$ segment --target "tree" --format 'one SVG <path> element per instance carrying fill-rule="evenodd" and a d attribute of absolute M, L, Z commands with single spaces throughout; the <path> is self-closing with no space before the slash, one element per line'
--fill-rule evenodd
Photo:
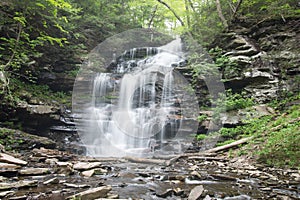
<path fill-rule="evenodd" d="M 1 59 L 0 64 L 0 72 L 5 78 L 5 88 L 9 93 L 9 80 L 11 76 L 22 78 L 33 81 L 37 78 L 34 75 L 35 71 L 35 67 L 38 59 L 44 55 L 39 50 L 40 47 L 45 46 L 53 46 L 55 45 L 62 46 L 67 43 L 67 36 L 69 32 L 65 27 L 68 22 L 68 16 L 76 12 L 69 3 L 63 0 L 49 0 L 45 1 L 41 0 L 25 0 L 21 1 L 15 0 L 3 0 L 0 5 L 0 14 L 1 18 L 0 23 L 0 55 Z"/>

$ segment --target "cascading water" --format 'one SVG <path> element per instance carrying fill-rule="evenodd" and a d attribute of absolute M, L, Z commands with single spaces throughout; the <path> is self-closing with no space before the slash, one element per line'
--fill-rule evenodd
<path fill-rule="evenodd" d="M 88 155 L 97 156 L 122 156 L 129 155 L 142 156 L 151 154 L 155 152 L 163 153 L 165 152 L 172 153 L 180 151 L 183 139 L 187 140 L 184 133 L 194 130 L 187 130 L 191 122 L 185 123 L 190 116 L 186 116 L 183 107 L 193 108 L 190 103 L 196 100 L 193 98 L 186 98 L 187 83 L 181 80 L 185 79 L 175 72 L 173 68 L 186 63 L 182 55 L 180 39 L 177 39 L 166 45 L 156 48 L 151 47 L 145 48 L 134 48 L 124 53 L 118 59 L 114 66 L 110 68 L 109 72 L 99 73 L 93 78 L 91 100 L 88 104 L 82 104 L 86 108 L 82 114 L 79 128 L 80 136 L 86 148 Z M 185 106 L 182 100 L 185 99 Z"/>

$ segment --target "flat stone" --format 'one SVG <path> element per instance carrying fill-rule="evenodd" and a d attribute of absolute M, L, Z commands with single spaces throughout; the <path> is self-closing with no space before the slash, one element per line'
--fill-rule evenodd
<path fill-rule="evenodd" d="M 212 177 L 222 180 L 236 181 L 237 179 L 238 178 L 234 177 L 222 174 L 210 174 Z"/>
<path fill-rule="evenodd" d="M 68 175 L 74 174 L 74 169 L 69 166 L 65 167 L 60 167 L 56 168 L 56 172 L 57 174 Z"/>
<path fill-rule="evenodd" d="M 120 199 L 117 197 L 118 198 L 114 198 L 110 196 L 108 197 L 110 198 L 98 198 L 93 200 L 109 200 L 113 199 L 120 200 L 128 200 L 132 198 L 126 199 Z M 143 200 L 141 199 L 134 199 L 137 200 Z"/>
<path fill-rule="evenodd" d="M 108 173 L 108 170 L 101 168 L 95 168 L 94 170 L 94 174 L 97 175 L 105 174 Z"/>
<path fill-rule="evenodd" d="M 202 178 L 200 173 L 196 171 L 193 171 L 193 173 L 192 171 L 190 175 L 193 177 L 190 179 L 197 180 L 201 180 Z"/>
<path fill-rule="evenodd" d="M 18 196 L 9 198 L 9 200 L 27 200 L 27 196 L 25 195 L 21 195 L 23 196 Z"/>
<path fill-rule="evenodd" d="M 162 198 L 166 198 L 172 196 L 174 191 L 172 190 L 174 189 L 167 189 L 167 190 L 161 193 L 158 193 L 155 195 Z"/>
<path fill-rule="evenodd" d="M 56 162 L 57 165 L 61 167 L 73 166 L 74 165 L 70 162 Z"/>
<path fill-rule="evenodd" d="M 47 158 L 45 161 L 46 164 L 54 165 L 55 164 L 59 161 L 58 160 L 57 158 Z"/>
<path fill-rule="evenodd" d="M 291 172 L 290 177 L 293 177 L 295 181 L 299 181 L 300 183 L 300 174 L 298 173 L 292 173 Z"/>
<path fill-rule="evenodd" d="M 38 181 L 37 180 L 31 181 L 24 180 L 20 181 L 11 183 L 0 183 L 0 190 L 6 190 L 16 188 L 29 187 L 33 187 L 37 186 Z"/>
<path fill-rule="evenodd" d="M 63 185 L 67 187 L 74 188 L 82 188 L 91 187 L 88 185 L 84 184 L 78 185 L 80 184 L 65 183 Z"/>
<path fill-rule="evenodd" d="M 107 199 L 118 199 L 119 197 L 119 195 L 117 194 L 110 194 L 110 192 L 107 196 Z"/>
<path fill-rule="evenodd" d="M 27 165 L 27 162 L 23 160 L 16 158 L 10 155 L 4 153 L 0 153 L 0 160 L 1 162 L 10 163 L 18 165 Z"/>
<path fill-rule="evenodd" d="M 46 174 L 50 173 L 50 169 L 48 168 L 25 168 L 27 169 L 23 169 L 19 171 L 19 174 L 22 175 L 39 175 Z"/>
<path fill-rule="evenodd" d="M 15 193 L 14 191 L 2 191 L 4 192 L 0 192 L 0 198 L 2 198 L 8 195 L 11 195 Z"/>
<path fill-rule="evenodd" d="M 268 187 L 264 187 L 266 188 L 261 188 L 262 191 L 272 191 L 272 188 Z"/>
<path fill-rule="evenodd" d="M 202 185 L 200 185 L 195 187 L 191 190 L 191 191 L 188 197 L 188 200 L 196 200 L 200 199 L 201 196 L 204 191 L 204 189 Z"/>
<path fill-rule="evenodd" d="M 13 169 L 17 169 L 22 167 L 19 165 L 12 164 L 6 163 L 4 163 L 0 162 L 0 168 Z"/>
<path fill-rule="evenodd" d="M 73 166 L 73 169 L 78 170 L 87 170 L 99 167 L 101 166 L 101 162 L 77 162 L 79 163 L 75 163 Z"/>
<path fill-rule="evenodd" d="M 84 171 L 81 173 L 83 176 L 90 177 L 94 175 L 95 171 L 96 170 L 92 169 L 90 170 Z"/>
<path fill-rule="evenodd" d="M 66 199 L 76 199 L 93 200 L 99 198 L 106 198 L 108 193 L 112 188 L 111 186 L 103 186 L 101 187 L 93 188 L 76 194 L 69 197 Z"/>
<path fill-rule="evenodd" d="M 32 114 L 51 114 L 57 112 L 57 109 L 55 107 L 47 105 L 35 105 L 27 104 L 26 108 L 28 112 L 29 111 Z"/>
<path fill-rule="evenodd" d="M 0 176 L 0 182 L 3 182 L 7 180 L 7 178 L 2 176 Z"/>
<path fill-rule="evenodd" d="M 173 189 L 175 196 L 180 196 L 184 194 L 184 190 L 180 188 L 175 188 Z"/>
<path fill-rule="evenodd" d="M 212 198 L 208 195 L 207 194 L 203 200 L 212 200 Z"/>
<path fill-rule="evenodd" d="M 50 184 L 58 184 L 59 183 L 59 179 L 55 177 L 56 178 L 53 178 L 43 182 L 43 184 L 47 185 Z"/>

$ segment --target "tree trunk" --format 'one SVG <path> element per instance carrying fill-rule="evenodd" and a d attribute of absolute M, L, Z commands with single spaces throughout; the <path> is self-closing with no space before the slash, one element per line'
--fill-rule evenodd
<path fill-rule="evenodd" d="M 149 28 L 151 28 L 151 26 L 156 15 L 157 9 L 157 5 L 155 5 L 154 9 L 149 22 L 148 27 Z"/>
<path fill-rule="evenodd" d="M 239 145 L 247 142 L 253 138 L 251 137 L 247 137 L 249 138 L 244 138 L 242 139 L 229 144 L 222 146 L 207 150 L 207 151 L 204 152 L 208 153 L 213 153 L 229 149 L 235 147 Z"/>
<path fill-rule="evenodd" d="M 188 2 L 189 1 L 185 0 L 185 8 L 186 12 L 187 22 L 188 29 L 192 28 L 191 27 L 190 18 L 190 14 Z"/>
<path fill-rule="evenodd" d="M 228 30 L 228 25 L 227 21 L 224 16 L 222 11 L 221 6 L 220 0 L 216 0 L 216 4 L 219 17 L 221 20 L 226 30 L 227 28 Z"/>

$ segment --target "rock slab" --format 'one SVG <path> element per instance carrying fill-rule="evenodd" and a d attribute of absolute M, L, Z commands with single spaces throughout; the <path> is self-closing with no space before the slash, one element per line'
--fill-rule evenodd
<path fill-rule="evenodd" d="M 204 189 L 202 185 L 201 185 L 194 187 L 190 193 L 188 197 L 188 200 L 199 200 L 201 196 L 204 191 Z"/>
<path fill-rule="evenodd" d="M 104 198 L 108 195 L 106 194 L 113 188 L 110 186 L 103 186 L 101 187 L 93 188 L 76 194 L 69 197 L 66 199 L 76 199 L 93 200 L 99 198 Z"/>

